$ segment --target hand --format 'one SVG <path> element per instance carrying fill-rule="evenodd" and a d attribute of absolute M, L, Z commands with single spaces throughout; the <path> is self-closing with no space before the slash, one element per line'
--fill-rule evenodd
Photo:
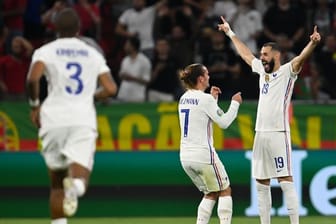
<path fill-rule="evenodd" d="M 40 107 L 33 107 L 32 109 L 31 107 L 30 117 L 33 124 L 38 128 L 40 128 Z"/>
<path fill-rule="evenodd" d="M 221 31 L 223 31 L 227 36 L 230 32 L 230 31 L 232 32 L 231 28 L 229 24 L 224 18 L 225 17 L 221 16 L 221 19 L 223 23 L 222 24 L 218 24 L 218 30 Z"/>
<path fill-rule="evenodd" d="M 314 43 L 312 44 L 316 44 L 320 42 L 321 38 L 321 37 L 317 30 L 317 26 L 315 24 L 313 34 L 310 35 L 310 40 Z"/>
<path fill-rule="evenodd" d="M 241 92 L 240 92 L 236 93 L 236 94 L 232 96 L 232 100 L 237 101 L 240 105 L 242 102 Z"/>
<path fill-rule="evenodd" d="M 213 86 L 212 85 L 210 92 L 211 95 L 216 99 L 218 99 L 218 95 L 221 94 L 221 89 L 219 87 Z"/>

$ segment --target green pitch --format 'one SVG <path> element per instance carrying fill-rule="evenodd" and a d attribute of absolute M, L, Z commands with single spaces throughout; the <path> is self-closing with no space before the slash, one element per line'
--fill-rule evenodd
<path fill-rule="evenodd" d="M 195 224 L 195 218 L 187 217 L 183 217 L 175 218 L 177 217 L 157 218 L 151 217 L 145 218 L 144 216 L 139 218 L 70 218 L 67 224 L 90 224 L 94 223 L 97 224 L 173 224 Z M 42 218 L 38 219 L 25 219 L 5 218 L 7 219 L 0 218 L 0 224 L 43 224 L 50 223 L 49 219 Z M 336 224 L 336 217 L 312 216 L 308 217 L 300 217 L 300 224 L 314 224 L 318 223 L 325 224 Z M 233 217 L 232 224 L 242 224 L 246 223 L 251 224 L 259 224 L 259 219 L 255 217 Z M 272 224 L 282 224 L 289 223 L 289 219 L 286 217 L 272 217 Z M 210 224 L 217 224 L 219 223 L 215 216 L 211 220 Z"/>

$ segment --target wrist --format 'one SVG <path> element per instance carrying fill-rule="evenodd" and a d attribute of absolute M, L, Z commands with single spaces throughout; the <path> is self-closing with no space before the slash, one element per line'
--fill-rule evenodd
<path fill-rule="evenodd" d="M 30 107 L 35 108 L 40 106 L 40 100 L 38 99 L 33 100 L 29 98 L 28 102 L 30 106 Z"/>
<path fill-rule="evenodd" d="M 230 38 L 231 38 L 236 35 L 231 29 L 225 34 Z"/>

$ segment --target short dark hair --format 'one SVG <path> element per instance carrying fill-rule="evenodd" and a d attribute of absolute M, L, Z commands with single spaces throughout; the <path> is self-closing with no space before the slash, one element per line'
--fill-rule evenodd
<path fill-rule="evenodd" d="M 59 35 L 61 37 L 72 37 L 76 35 L 79 31 L 80 27 L 80 20 L 75 10 L 71 8 L 66 8 L 62 10 L 61 10 L 57 16 L 55 21 L 56 31 Z"/>
<path fill-rule="evenodd" d="M 139 51 L 140 49 L 140 41 L 138 37 L 136 36 L 132 36 L 134 37 L 130 37 L 127 39 L 132 46 L 133 46 L 136 51 Z"/>
<path fill-rule="evenodd" d="M 274 42 L 266 42 L 268 43 L 264 43 L 262 47 L 271 47 L 272 50 L 275 51 L 281 52 L 281 50 L 278 44 Z"/>

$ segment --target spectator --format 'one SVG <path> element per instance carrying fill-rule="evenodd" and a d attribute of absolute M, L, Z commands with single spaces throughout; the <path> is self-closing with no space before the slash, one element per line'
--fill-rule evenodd
<path fill-rule="evenodd" d="M 42 24 L 46 27 L 46 32 L 49 33 L 54 33 L 55 31 L 55 19 L 59 12 L 65 8 L 70 6 L 67 2 L 66 0 L 57 0 L 57 2 L 56 0 L 50 9 L 49 9 L 41 15 L 41 20 Z"/>
<path fill-rule="evenodd" d="M 278 40 L 277 38 L 277 43 L 280 49 L 281 53 L 281 58 L 280 60 L 283 64 L 288 62 L 296 56 L 296 55 L 292 50 L 291 46 L 288 41 L 287 37 L 283 35 L 279 35 Z"/>
<path fill-rule="evenodd" d="M 225 41 L 225 33 L 213 30 L 211 34 L 211 44 L 206 51 L 202 53 L 202 58 L 203 64 L 207 67 L 211 77 L 210 81 L 212 85 L 216 84 L 220 88 L 222 92 L 219 96 L 219 99 L 222 100 L 226 99 L 232 95 L 231 82 L 233 77 L 240 72 L 240 68 L 239 57 L 235 53 L 233 49 Z"/>
<path fill-rule="evenodd" d="M 323 84 L 325 81 L 321 75 L 321 69 L 313 60 L 310 64 L 310 73 L 311 73 L 309 81 L 309 88 L 311 96 L 314 102 L 319 103 L 323 103 L 329 100 L 330 98 L 330 96 L 323 91 L 322 88 Z"/>
<path fill-rule="evenodd" d="M 80 34 L 83 36 L 87 36 L 92 38 L 96 40 L 100 40 L 101 19 L 99 6 L 97 1 L 92 1 L 94 2 L 87 0 L 77 0 L 77 4 L 76 2 L 73 6 L 74 10 L 75 9 L 79 16 L 81 23 L 81 27 Z"/>
<path fill-rule="evenodd" d="M 136 36 L 139 38 L 141 44 L 140 49 L 147 57 L 151 58 L 153 57 L 154 49 L 153 30 L 153 26 L 157 9 L 161 7 L 165 2 L 164 0 L 159 1 L 154 5 L 146 7 L 146 0 L 133 0 L 133 7 L 124 11 L 121 15 L 118 20 L 118 24 L 116 26 L 116 33 L 126 38 Z"/>
<path fill-rule="evenodd" d="M 58 0 L 60 1 L 55 1 L 52 7 L 52 8 L 45 12 L 42 16 L 42 21 L 47 27 L 47 31 L 48 35 L 53 36 L 54 36 L 55 30 L 55 19 L 59 12 L 66 8 L 72 6 L 65 0 Z M 98 51 L 102 54 L 104 55 L 104 51 L 103 50 L 93 37 L 87 36 L 81 34 L 77 36 L 77 37 L 88 44 L 92 46 Z"/>
<path fill-rule="evenodd" d="M 237 34 L 241 39 L 251 50 L 255 54 L 259 53 L 258 52 L 257 40 L 258 40 L 262 32 L 263 26 L 262 21 L 262 17 L 261 13 L 253 8 L 253 0 L 238 0 L 238 6 L 233 14 L 232 18 L 229 20 L 233 28 Z"/>
<path fill-rule="evenodd" d="M 35 49 L 41 45 L 42 45 L 45 31 L 45 27 L 41 20 L 41 16 L 48 8 L 48 6 L 44 0 L 27 0 L 26 11 L 25 9 L 24 20 L 24 37 L 28 39 L 33 45 Z"/>
<path fill-rule="evenodd" d="M 334 34 L 329 34 L 325 39 L 324 44 L 320 51 L 316 54 L 315 60 L 317 64 L 321 70 L 321 74 L 323 74 L 323 78 L 324 80 L 322 88 L 325 92 L 329 94 L 332 99 L 336 99 L 336 87 L 335 89 L 336 77 L 335 73 L 336 69 L 336 35 Z"/>
<path fill-rule="evenodd" d="M 329 32 L 330 33 L 332 26 L 332 11 L 330 7 L 329 6 L 329 1 L 327 0 L 317 0 L 315 4 L 315 6 L 313 12 L 312 24 L 310 25 L 317 25 L 319 28 L 320 32 L 322 36 L 326 36 Z"/>
<path fill-rule="evenodd" d="M 174 26 L 181 26 L 185 32 L 187 36 L 192 37 L 195 33 L 197 25 L 195 22 L 195 18 L 192 11 L 190 7 L 182 4 L 183 3 L 177 4 L 178 3 L 173 4 L 170 2 L 161 6 L 158 10 L 157 16 L 155 17 L 154 28 L 154 38 L 165 36 L 171 36 L 172 32 Z"/>
<path fill-rule="evenodd" d="M 118 100 L 126 102 L 145 102 L 146 98 L 146 88 L 150 80 L 151 76 L 151 63 L 149 59 L 143 53 L 139 52 L 140 48 L 140 40 L 136 37 L 131 37 L 127 39 L 124 47 L 126 55 L 122 60 L 119 75 L 121 82 L 119 90 L 117 97 Z"/>
<path fill-rule="evenodd" d="M 2 7 L 0 12 L 0 16 L 2 16 L 4 21 L 4 25 L 7 27 L 9 32 L 7 37 L 6 44 L 6 50 L 8 53 L 11 49 L 11 47 L 12 39 L 16 36 L 23 36 L 24 26 L 24 21 L 23 21 L 25 9 L 26 9 L 27 0 L 3 0 L 2 3 Z"/>
<path fill-rule="evenodd" d="M 152 74 L 151 81 L 148 87 L 148 101 L 153 102 L 157 102 L 164 101 L 168 102 L 177 99 L 176 95 L 180 92 L 180 82 L 178 79 L 178 73 L 177 75 L 178 68 L 174 58 L 171 58 L 169 41 L 165 38 L 161 38 L 156 41 L 155 54 L 152 63 Z"/>
<path fill-rule="evenodd" d="M 237 5 L 234 0 L 209 0 L 205 11 L 204 22 L 203 26 L 212 28 L 216 28 L 218 23 L 218 17 L 220 16 L 224 16 L 229 19 L 232 18 L 234 12 L 236 11 Z"/>
<path fill-rule="evenodd" d="M 304 43 L 303 39 L 305 32 L 305 25 L 306 18 L 303 9 L 292 4 L 290 0 L 277 0 L 275 4 L 269 8 L 268 8 L 263 17 L 264 33 L 263 39 L 260 39 L 262 43 L 271 41 L 278 42 L 279 35 L 283 37 L 281 38 L 286 38 L 291 50 L 298 54 L 303 47 Z"/>
<path fill-rule="evenodd" d="M 10 99 L 8 100 L 17 99 L 25 99 L 25 87 L 26 75 L 28 71 L 29 67 L 30 59 L 33 51 L 33 47 L 30 42 L 21 36 L 17 36 L 12 39 L 12 45 L 11 54 L 0 57 L 0 86 L 2 95 L 4 99 Z"/>
<path fill-rule="evenodd" d="M 170 43 L 172 51 L 172 55 L 178 63 L 178 67 L 181 68 L 186 66 L 189 64 L 191 64 L 194 58 L 194 40 L 187 36 L 185 30 L 181 25 L 174 25 L 172 29 L 171 37 L 170 39 Z"/>
<path fill-rule="evenodd" d="M 218 20 L 218 16 L 225 16 L 226 18 L 230 18 L 234 15 L 231 14 L 236 10 L 237 6 L 235 1 L 231 0 L 209 0 L 208 6 L 206 12 L 206 17 L 211 18 L 216 18 L 216 20 Z"/>

